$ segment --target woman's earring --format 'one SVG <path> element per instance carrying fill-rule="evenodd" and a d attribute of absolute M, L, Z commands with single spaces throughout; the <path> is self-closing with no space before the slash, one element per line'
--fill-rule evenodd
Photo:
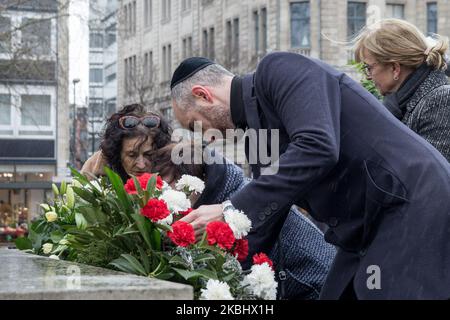
<path fill-rule="evenodd" d="M 400 80 L 399 79 L 399 77 L 398 76 L 394 76 L 393 80 L 394 79 L 396 81 Z"/>

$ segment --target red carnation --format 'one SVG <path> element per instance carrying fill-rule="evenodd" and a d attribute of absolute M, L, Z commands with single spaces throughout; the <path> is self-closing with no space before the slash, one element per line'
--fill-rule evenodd
<path fill-rule="evenodd" d="M 208 224 L 206 228 L 208 244 L 211 245 L 217 244 L 220 247 L 224 249 L 231 249 L 236 239 L 235 238 L 232 230 L 228 224 L 224 222 L 220 221 L 215 221 Z"/>
<path fill-rule="evenodd" d="M 154 222 L 164 219 L 169 216 L 170 212 L 165 201 L 156 199 L 150 199 L 146 205 L 141 209 L 141 214 Z"/>
<path fill-rule="evenodd" d="M 177 246 L 186 247 L 190 245 L 195 243 L 195 233 L 194 229 L 192 225 L 186 222 L 182 221 L 178 221 L 172 224 L 172 232 L 168 232 L 167 235 Z"/>
<path fill-rule="evenodd" d="M 269 257 L 265 254 L 263 253 L 259 253 L 261 254 L 255 254 L 253 257 L 253 264 L 260 265 L 264 263 L 268 263 L 271 268 L 273 269 L 273 263 Z"/>
<path fill-rule="evenodd" d="M 136 178 L 138 180 L 142 190 L 146 190 L 147 189 L 148 181 L 155 175 L 147 173 L 144 173 L 144 174 Z M 129 194 L 137 194 L 137 190 L 133 178 L 129 178 L 131 179 L 128 179 L 125 185 L 125 191 Z M 156 188 L 160 190 L 162 189 L 163 185 L 163 181 L 161 177 L 157 175 L 156 180 Z"/>
<path fill-rule="evenodd" d="M 242 262 L 243 261 L 247 258 L 249 249 L 248 240 L 246 239 L 240 239 L 236 241 L 236 245 L 234 251 L 233 250 L 233 255 L 236 256 L 237 254 L 237 259 Z"/>
<path fill-rule="evenodd" d="M 194 210 L 191 208 L 189 208 L 189 209 L 185 211 L 180 212 L 178 213 L 184 217 L 185 216 L 186 216 Z"/>

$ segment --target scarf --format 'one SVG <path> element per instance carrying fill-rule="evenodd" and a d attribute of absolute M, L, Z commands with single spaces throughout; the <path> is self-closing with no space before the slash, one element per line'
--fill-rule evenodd
<path fill-rule="evenodd" d="M 406 112 L 407 104 L 420 86 L 430 74 L 433 69 L 425 63 L 424 63 L 408 76 L 402 84 L 398 91 L 394 93 L 385 96 L 383 103 L 385 106 L 396 118 L 401 120 L 404 116 Z"/>

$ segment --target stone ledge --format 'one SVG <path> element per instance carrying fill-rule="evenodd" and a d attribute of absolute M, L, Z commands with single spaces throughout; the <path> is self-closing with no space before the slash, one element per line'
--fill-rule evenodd
<path fill-rule="evenodd" d="M 186 285 L 155 279 L 137 276 L 106 269 L 64 261 L 53 260 L 49 258 L 25 253 L 15 250 L 0 247 L 0 300 L 6 299 L 53 300 L 165 300 L 193 300 L 193 288 Z"/>

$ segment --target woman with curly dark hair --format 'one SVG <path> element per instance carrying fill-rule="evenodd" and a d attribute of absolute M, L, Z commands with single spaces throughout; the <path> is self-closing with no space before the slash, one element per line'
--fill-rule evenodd
<path fill-rule="evenodd" d="M 99 151 L 86 161 L 81 171 L 83 173 L 92 176 L 98 176 L 103 174 L 103 168 L 105 165 L 109 167 L 120 175 L 123 181 L 126 181 L 131 175 L 138 176 L 150 171 L 151 165 L 149 157 L 152 150 L 159 149 L 171 142 L 171 128 L 166 120 L 158 114 L 146 111 L 144 106 L 137 104 L 131 104 L 124 107 L 108 119 L 105 126 Z"/>

